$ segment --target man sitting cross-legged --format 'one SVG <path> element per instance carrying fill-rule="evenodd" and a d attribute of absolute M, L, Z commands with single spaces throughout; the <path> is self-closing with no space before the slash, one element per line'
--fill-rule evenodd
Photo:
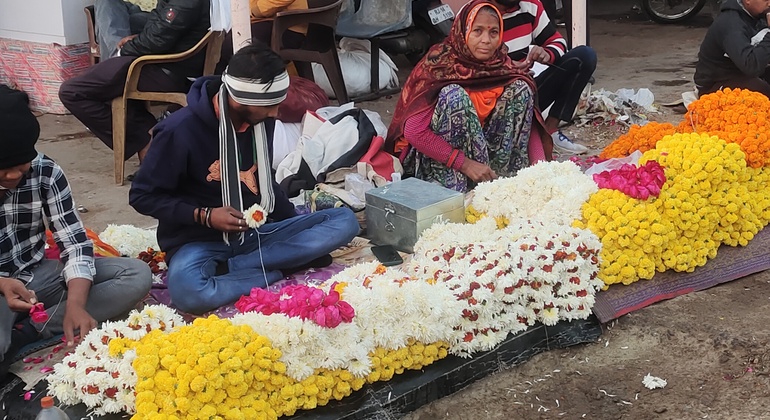
<path fill-rule="evenodd" d="M 99 322 L 126 314 L 148 293 L 152 283 L 152 276 L 148 265 L 138 259 L 118 258 L 94 258 L 92 242 L 87 236 L 73 201 L 69 184 L 61 168 L 52 159 L 34 150 L 40 130 L 37 120 L 29 109 L 27 95 L 0 84 L 0 125 L 6 128 L 0 131 L 0 209 L 0 293 L 5 298 L 0 300 L 0 377 L 4 375 L 18 349 L 38 338 L 40 333 L 47 335 L 64 334 L 69 345 L 73 345 L 75 333 L 84 336 Z M 44 258 L 47 227 L 51 230 L 56 243 L 61 251 L 61 262 Z M 49 316 L 47 323 L 30 323 L 29 312 L 37 302 L 43 303 Z"/>
<path fill-rule="evenodd" d="M 260 43 L 240 49 L 232 58 L 222 77 L 199 78 L 188 93 L 188 106 L 176 112 L 155 127 L 152 144 L 130 190 L 129 202 L 138 212 L 158 219 L 158 241 L 167 258 L 169 290 L 173 304 L 185 312 L 202 313 L 233 302 L 255 287 L 265 287 L 283 277 L 282 271 L 309 265 L 329 264 L 331 251 L 350 242 L 360 229 L 357 220 L 350 209 L 339 208 L 298 216 L 289 200 L 274 180 L 271 162 L 274 124 L 279 104 L 285 99 L 290 82 L 283 60 L 265 45 Z M 267 223 L 256 229 L 248 228 L 242 211 L 256 204 L 261 205 L 267 215 Z"/>

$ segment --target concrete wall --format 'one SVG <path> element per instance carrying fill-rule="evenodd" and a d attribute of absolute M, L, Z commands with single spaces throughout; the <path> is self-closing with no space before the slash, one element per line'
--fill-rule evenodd
<path fill-rule="evenodd" d="M 82 9 L 87 5 L 93 4 L 94 0 L 0 0 L 0 38 L 48 44 L 70 45 L 88 42 L 85 17 Z"/>

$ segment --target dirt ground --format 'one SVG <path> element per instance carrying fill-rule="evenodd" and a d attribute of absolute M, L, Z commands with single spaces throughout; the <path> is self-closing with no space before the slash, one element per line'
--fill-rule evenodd
<path fill-rule="evenodd" d="M 605 326 L 605 332 L 598 343 L 543 353 L 526 363 L 488 377 L 455 394 L 428 405 L 407 416 L 411 420 L 435 419 L 552 418 L 635 419 L 768 418 L 770 387 L 770 333 L 766 328 L 766 311 L 770 310 L 770 271 L 704 291 L 658 304 L 623 317 Z M 666 26 L 652 23 L 632 8 L 632 0 L 591 0 L 591 43 L 600 58 L 594 89 L 650 88 L 660 104 L 678 99 L 682 92 L 692 89 L 692 77 L 699 44 L 711 19 L 706 10 L 688 25 Z M 119 187 L 113 184 L 111 152 L 70 116 L 41 115 L 42 133 L 39 149 L 55 158 L 64 168 L 73 186 L 75 199 L 86 211 L 81 214 L 87 226 L 99 232 L 111 223 L 153 226 L 155 221 L 137 214 L 127 203 L 129 184 Z M 605 125 L 582 128 L 567 127 L 565 131 L 597 152 L 624 131 L 623 127 Z M 396 97 L 359 105 L 379 112 L 387 124 L 390 120 Z M 647 390 L 641 380 L 648 373 L 668 380 L 665 389 Z M 678 122 L 682 116 L 661 105 L 660 113 L 649 115 L 652 120 Z M 409 71 L 404 60 L 397 59 L 402 81 Z M 135 171 L 139 163 L 133 158 L 127 164 L 126 173 Z"/>

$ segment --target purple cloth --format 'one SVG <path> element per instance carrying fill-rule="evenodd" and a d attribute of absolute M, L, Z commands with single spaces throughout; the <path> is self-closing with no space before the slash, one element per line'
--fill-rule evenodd
<path fill-rule="evenodd" d="M 770 259 L 767 251 L 770 246 L 770 228 L 766 228 L 758 233 L 745 247 L 734 247 L 723 245 L 719 248 L 717 256 L 691 273 L 678 273 L 671 270 L 655 274 L 651 280 L 640 280 L 627 286 L 619 285 L 611 285 L 608 290 L 597 293 L 593 312 L 603 324 L 621 316 L 660 301 L 669 299 L 692 292 L 703 290 L 717 285 L 770 269 Z"/>
<path fill-rule="evenodd" d="M 276 292 L 286 286 L 306 284 L 313 285 L 319 285 L 330 279 L 330 278 L 347 267 L 340 264 L 333 263 L 325 268 L 310 269 L 298 272 L 288 276 L 281 280 L 270 285 L 267 289 L 272 292 Z M 175 308 L 172 302 L 167 288 L 166 279 L 166 272 L 161 274 L 162 283 L 153 285 L 149 297 L 145 299 L 145 303 L 150 304 L 163 304 L 171 307 L 177 310 L 183 317 L 188 322 L 197 317 L 206 317 L 213 314 L 221 318 L 230 318 L 239 313 L 233 303 L 203 314 L 199 316 L 185 313 Z"/>

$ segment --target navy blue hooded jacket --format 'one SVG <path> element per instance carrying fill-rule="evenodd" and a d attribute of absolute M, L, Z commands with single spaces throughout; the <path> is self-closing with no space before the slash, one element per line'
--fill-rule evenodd
<path fill-rule="evenodd" d="M 212 99 L 222 83 L 219 77 L 204 77 L 196 80 L 187 96 L 188 106 L 173 113 L 155 127 L 151 146 L 133 182 L 129 196 L 129 204 L 140 213 L 156 218 L 159 222 L 157 232 L 158 242 L 162 251 L 166 252 L 168 262 L 181 246 L 188 243 L 205 241 L 210 242 L 224 240 L 221 232 L 194 222 L 194 209 L 200 207 L 222 207 L 221 183 L 218 179 L 218 171 L 214 165 L 219 160 L 219 121 L 214 111 Z M 268 221 L 279 221 L 295 216 L 295 209 L 277 183 L 272 182 L 276 200 L 274 211 L 268 216 Z M 241 156 L 240 168 L 243 172 L 254 165 L 252 130 L 237 134 Z M 260 197 L 241 182 L 244 210 L 260 201 Z M 274 119 L 264 121 L 268 137 L 269 153 L 272 157 Z"/>

